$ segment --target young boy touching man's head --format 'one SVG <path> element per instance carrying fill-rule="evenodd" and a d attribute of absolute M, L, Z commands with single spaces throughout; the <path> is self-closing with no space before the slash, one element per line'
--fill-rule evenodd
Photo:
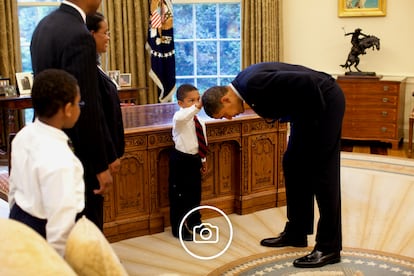
<path fill-rule="evenodd" d="M 206 131 L 204 122 L 196 116 L 202 107 L 200 96 L 198 89 L 192 85 L 188 84 L 183 84 L 178 89 L 176 95 L 180 109 L 174 114 L 172 134 L 175 148 L 171 153 L 169 167 L 170 171 L 169 178 L 170 218 L 173 236 L 180 237 L 179 227 L 181 222 L 186 213 L 192 209 L 199 206 L 201 201 L 201 176 L 206 173 L 207 169 L 206 164 Z M 192 241 L 194 237 L 194 229 L 201 229 L 202 224 L 200 212 L 193 212 L 183 224 L 181 231 L 182 240 Z M 202 148 L 198 138 L 203 138 L 204 142 L 204 146 Z"/>

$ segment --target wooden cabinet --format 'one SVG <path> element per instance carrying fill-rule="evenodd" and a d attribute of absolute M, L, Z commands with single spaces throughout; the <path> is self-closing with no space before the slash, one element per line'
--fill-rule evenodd
<path fill-rule="evenodd" d="M 206 122 L 209 151 L 207 158 L 208 170 L 202 181 L 202 205 L 216 206 L 228 214 L 234 213 L 245 214 L 286 204 L 284 181 L 281 160 L 286 147 L 287 137 L 287 125 L 278 123 L 268 124 L 248 108 L 244 113 L 231 120 L 215 120 L 207 117 L 203 112 L 199 114 Z M 115 176 L 113 189 L 105 196 L 104 211 L 104 234 L 111 242 L 143 235 L 161 232 L 169 225 L 169 204 L 168 193 L 169 155 L 173 145 L 171 133 L 173 115 L 179 106 L 174 103 L 135 106 L 127 106 L 122 108 L 125 130 L 126 151 L 121 160 L 120 172 Z M 201 210 L 203 218 L 217 216 L 216 212 Z"/>
<path fill-rule="evenodd" d="M 343 139 L 361 140 L 376 140 L 391 143 L 393 149 L 398 148 L 399 143 L 403 137 L 403 123 L 405 92 L 405 79 L 401 77 L 389 77 L 385 78 L 369 77 L 365 77 L 339 76 L 337 80 L 345 95 L 346 99 L 346 109 L 343 123 L 342 136 Z"/>

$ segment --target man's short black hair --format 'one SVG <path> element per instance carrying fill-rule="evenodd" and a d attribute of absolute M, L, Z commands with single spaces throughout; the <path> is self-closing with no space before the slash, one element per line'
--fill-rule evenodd
<path fill-rule="evenodd" d="M 31 93 L 32 103 L 36 116 L 41 117 L 49 118 L 56 114 L 60 108 L 64 107 L 68 103 L 74 103 L 78 92 L 78 83 L 75 77 L 63 70 L 57 69 L 46 69 L 35 76 Z"/>
<path fill-rule="evenodd" d="M 205 113 L 210 117 L 214 117 L 223 107 L 223 105 L 220 99 L 228 93 L 228 87 L 226 86 L 213 86 L 205 91 L 203 94 L 202 99 L 203 109 L 204 107 Z"/>

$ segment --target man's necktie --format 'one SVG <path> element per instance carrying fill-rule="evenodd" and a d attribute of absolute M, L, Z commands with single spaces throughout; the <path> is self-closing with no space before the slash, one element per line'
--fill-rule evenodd
<path fill-rule="evenodd" d="M 199 146 L 199 152 L 198 152 L 201 158 L 205 158 L 205 157 L 207 153 L 207 146 L 204 134 L 203 129 L 197 117 L 198 116 L 194 116 L 195 127 L 196 131 L 197 138 Z"/>

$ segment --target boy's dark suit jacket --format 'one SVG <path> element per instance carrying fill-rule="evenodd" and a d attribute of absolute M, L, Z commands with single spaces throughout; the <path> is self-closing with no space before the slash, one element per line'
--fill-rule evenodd
<path fill-rule="evenodd" d="M 66 131 L 72 141 L 76 154 L 84 165 L 86 188 L 89 192 L 100 187 L 95 174 L 105 171 L 113 160 L 109 160 L 108 156 L 117 156 L 107 152 L 107 137 L 110 137 L 104 118 L 101 96 L 98 90 L 98 69 L 96 65 L 96 47 L 94 39 L 88 30 L 79 12 L 69 5 L 62 4 L 58 9 L 47 16 L 39 23 L 33 34 L 31 45 L 32 64 L 34 75 L 47 68 L 55 68 L 62 69 L 72 74 L 78 81 L 80 89 L 81 99 L 86 105 L 82 107 L 80 117 L 74 128 Z"/>

